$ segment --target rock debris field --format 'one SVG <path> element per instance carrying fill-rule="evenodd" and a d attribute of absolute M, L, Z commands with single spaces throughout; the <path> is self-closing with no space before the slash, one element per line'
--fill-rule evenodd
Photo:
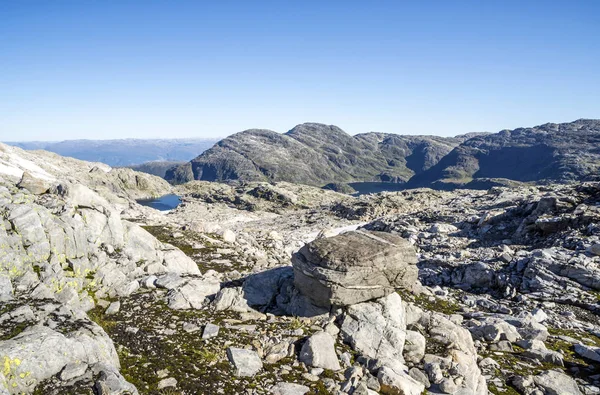
<path fill-rule="evenodd" d="M 197 181 L 174 187 L 154 176 L 66 158 L 44 152 L 29 152 L 0 144 L 0 394 L 354 394 L 560 395 L 600 394 L 600 182 L 446 191 L 417 189 L 355 197 L 314 187 L 285 183 L 221 184 Z M 182 205 L 167 213 L 137 204 L 136 200 L 170 193 L 182 196 Z"/>

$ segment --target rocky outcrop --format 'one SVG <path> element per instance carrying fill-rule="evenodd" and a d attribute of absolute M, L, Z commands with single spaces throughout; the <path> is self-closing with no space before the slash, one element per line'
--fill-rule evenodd
<path fill-rule="evenodd" d="M 350 136 L 336 126 L 313 123 L 306 123 L 297 126 L 283 135 L 269 130 L 254 129 L 235 134 L 220 141 L 213 147 L 189 163 L 168 171 L 165 178 L 177 184 L 193 180 L 220 181 L 231 180 L 254 181 L 283 181 L 320 186 L 333 182 L 348 182 L 371 181 L 402 182 L 432 166 L 463 140 L 460 138 L 450 138 L 434 136 L 405 136 L 377 133 L 369 133 Z"/>
<path fill-rule="evenodd" d="M 0 176 L 19 184 L 19 186 L 33 194 L 40 194 L 45 192 L 51 187 L 63 183 L 83 184 L 98 193 L 111 203 L 125 208 L 133 200 L 156 197 L 170 193 L 172 187 L 161 178 L 147 174 L 136 172 L 130 169 L 120 168 L 114 168 L 102 163 L 86 162 L 79 160 L 60 156 L 51 152 L 41 151 L 27 151 L 0 143 Z"/>
<path fill-rule="evenodd" d="M 200 272 L 196 263 L 174 247 L 162 243 L 136 224 L 121 219 L 119 208 L 91 188 L 101 179 L 95 176 L 75 175 L 71 168 L 61 180 L 59 170 L 71 160 L 46 161 L 14 148 L 0 145 L 0 277 L 2 284 L 0 326 L 0 360 L 4 365 L 3 375 L 10 393 L 31 392 L 39 385 L 60 374 L 66 381 L 83 377 L 93 380 L 101 393 L 138 393 L 119 373 L 119 361 L 113 342 L 102 328 L 90 320 L 85 314 L 104 298 L 126 297 L 136 291 L 145 277 L 168 272 L 198 276 Z M 109 172 L 91 169 L 91 173 L 100 172 L 104 181 L 118 178 L 122 184 L 112 184 L 111 189 L 122 185 L 122 199 L 130 202 L 126 184 L 135 190 L 145 178 L 129 170 L 108 176 Z M 111 303 L 113 315 L 119 311 Z M 79 167 L 86 165 L 73 161 Z"/>
<path fill-rule="evenodd" d="M 336 237 L 318 239 L 306 245 L 292 257 L 295 278 L 294 283 L 297 288 L 316 305 L 324 307 L 350 305 L 382 297 L 392 293 L 397 288 L 411 289 L 417 281 L 416 253 L 410 243 L 400 237 L 386 233 L 359 231 L 344 233 Z"/>

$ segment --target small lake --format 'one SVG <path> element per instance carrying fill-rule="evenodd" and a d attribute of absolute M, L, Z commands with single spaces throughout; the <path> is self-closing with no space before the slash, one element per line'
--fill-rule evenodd
<path fill-rule="evenodd" d="M 177 207 L 181 202 L 180 197 L 174 194 L 170 194 L 154 199 L 140 200 L 136 201 L 141 205 L 153 208 L 160 211 L 164 211 L 171 210 Z"/>
<path fill-rule="evenodd" d="M 404 190 L 406 189 L 406 185 L 402 183 L 373 182 L 358 182 L 356 183 L 349 183 L 349 185 L 357 191 L 357 195 L 376 193 L 387 191 L 391 192 Z"/>

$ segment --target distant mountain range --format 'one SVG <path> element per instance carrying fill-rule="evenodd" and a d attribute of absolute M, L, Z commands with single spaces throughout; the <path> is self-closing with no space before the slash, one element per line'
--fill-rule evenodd
<path fill-rule="evenodd" d="M 28 150 L 44 150 L 54 152 L 60 155 L 87 161 L 102 162 L 115 167 L 124 167 L 153 161 L 184 162 L 188 161 L 212 146 L 218 139 L 117 139 L 115 140 L 69 140 L 57 142 L 45 142 L 41 141 L 31 142 L 7 142 L 5 143 Z M 170 163 L 171 167 L 177 163 Z"/>
<path fill-rule="evenodd" d="M 549 181 L 566 182 L 597 177 L 600 169 L 600 120 L 581 120 L 560 124 L 550 123 L 535 127 L 501 131 L 494 134 L 470 134 L 453 137 L 422 136 L 368 133 L 351 136 L 336 126 L 313 123 L 300 124 L 284 134 L 262 129 L 247 130 L 225 138 L 191 161 L 166 171 L 165 178 L 173 183 L 181 183 L 193 180 L 222 181 L 236 180 L 247 181 L 284 181 L 321 186 L 331 183 L 372 182 L 387 182 L 406 183 L 406 187 L 431 186 L 446 189 L 458 187 L 478 187 L 513 181 L 526 182 L 544 182 Z"/>
<path fill-rule="evenodd" d="M 182 183 L 193 179 L 213 181 L 239 180 L 252 181 L 285 181 L 320 186 L 334 182 L 380 181 L 393 182 L 406 182 L 414 175 L 420 173 L 434 165 L 454 148 L 470 136 L 445 137 L 433 136 L 414 136 L 377 133 L 368 133 L 351 136 L 336 126 L 313 123 L 304 123 L 283 134 L 261 129 L 253 129 L 238 133 L 221 140 L 213 147 L 191 161 L 167 172 L 166 178 L 175 183 Z"/>
<path fill-rule="evenodd" d="M 600 176 L 600 120 L 581 119 L 573 122 L 559 124 L 551 123 L 529 128 L 520 128 L 512 130 L 504 130 L 494 134 L 473 137 L 460 144 L 436 164 L 425 171 L 414 176 L 408 183 L 409 187 L 428 186 L 435 186 L 443 189 L 466 185 L 474 185 L 482 180 L 501 179 L 524 182 L 568 182 L 594 179 Z"/>

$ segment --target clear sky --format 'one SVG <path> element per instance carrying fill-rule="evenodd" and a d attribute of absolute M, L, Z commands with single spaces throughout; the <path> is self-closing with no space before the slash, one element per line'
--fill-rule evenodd
<path fill-rule="evenodd" d="M 45 140 L 141 137 L 220 137 L 250 128 L 269 128 L 283 133 L 297 124 L 310 121 L 337 125 L 352 134 L 371 131 L 411 134 L 451 135 L 590 118 L 600 118 L 600 1 L 510 1 L 375 1 L 265 1 L 41 0 L 0 1 L 0 140 Z"/>

